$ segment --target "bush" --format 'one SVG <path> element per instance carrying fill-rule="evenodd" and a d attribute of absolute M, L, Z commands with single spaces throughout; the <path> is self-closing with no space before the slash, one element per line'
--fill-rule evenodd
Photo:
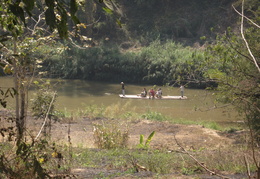
<path fill-rule="evenodd" d="M 44 117 L 47 113 L 49 108 L 50 108 L 49 112 L 49 116 L 51 116 L 54 112 L 54 103 L 56 99 L 56 93 L 48 88 L 49 82 L 47 80 L 46 84 L 40 85 L 39 86 L 39 82 L 35 81 L 34 83 L 40 88 L 37 93 L 35 98 L 33 99 L 32 104 L 32 112 L 34 116 L 40 117 Z"/>
<path fill-rule="evenodd" d="M 141 117 L 145 119 L 159 121 L 166 121 L 168 118 L 160 113 L 151 111 L 148 111 L 148 112 L 142 115 Z"/>
<path fill-rule="evenodd" d="M 93 133 L 94 131 L 94 141 L 98 148 L 103 149 L 107 149 L 122 148 L 126 147 L 128 140 L 129 137 L 128 130 L 121 130 L 119 124 L 115 123 L 107 124 L 102 123 L 104 124 L 94 124 L 94 128 Z"/>

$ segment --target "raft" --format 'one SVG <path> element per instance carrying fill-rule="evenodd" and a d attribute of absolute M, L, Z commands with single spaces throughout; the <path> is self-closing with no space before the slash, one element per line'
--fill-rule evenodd
<path fill-rule="evenodd" d="M 180 97 L 182 96 L 163 96 L 160 98 L 155 97 L 153 98 L 149 98 L 149 96 L 145 97 L 143 97 L 139 95 L 127 95 L 123 96 L 121 93 L 119 96 L 120 98 L 129 99 L 151 99 L 166 100 L 176 100 L 176 99 L 180 100 L 187 99 L 187 98 L 186 96 Z"/>

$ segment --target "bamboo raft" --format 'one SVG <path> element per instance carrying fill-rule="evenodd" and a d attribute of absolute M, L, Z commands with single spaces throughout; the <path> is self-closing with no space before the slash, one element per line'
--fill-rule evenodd
<path fill-rule="evenodd" d="M 149 96 L 143 97 L 139 95 L 127 95 L 123 96 L 121 93 L 119 96 L 120 98 L 129 99 L 151 99 L 166 100 L 183 100 L 188 98 L 186 96 L 180 97 L 182 96 L 163 96 L 160 98 L 155 97 L 153 98 L 149 98 Z"/>

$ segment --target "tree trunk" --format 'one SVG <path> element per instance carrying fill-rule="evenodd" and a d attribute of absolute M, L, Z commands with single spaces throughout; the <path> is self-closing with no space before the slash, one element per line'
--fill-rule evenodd
<path fill-rule="evenodd" d="M 85 2 L 85 13 L 86 11 L 85 16 L 86 24 L 89 26 L 85 29 L 87 37 L 92 37 L 93 35 L 93 25 L 92 25 L 94 22 L 94 14 L 96 10 L 95 4 L 94 4 L 93 0 L 89 0 Z"/>
<path fill-rule="evenodd" d="M 14 41 L 14 55 L 12 63 L 13 63 L 14 73 L 14 84 L 17 95 L 15 96 L 16 106 L 16 119 L 17 137 L 16 142 L 18 146 L 20 144 L 22 140 L 24 135 L 25 119 L 26 100 L 25 90 L 24 83 L 24 75 L 21 68 L 18 63 L 17 50 L 17 39 L 15 36 Z"/>
<path fill-rule="evenodd" d="M 20 140 L 22 140 L 23 136 L 24 136 L 25 120 L 26 101 L 25 88 L 23 83 L 24 79 L 25 78 L 21 78 L 20 81 L 20 108 L 19 124 L 18 129 Z M 21 75 L 23 75 L 22 73 Z"/>
<path fill-rule="evenodd" d="M 257 174 L 256 178 L 259 179 L 260 179 L 260 167 L 258 167 Z"/>
<path fill-rule="evenodd" d="M 22 137 L 22 133 L 23 133 L 20 128 L 20 100 L 19 95 L 20 97 L 19 80 L 19 70 L 17 64 L 17 56 L 16 58 L 17 50 L 17 39 L 18 38 L 14 37 L 14 50 L 13 52 L 14 56 L 12 60 L 14 71 L 14 87 L 17 93 L 15 96 L 16 108 L 15 106 L 16 116 L 16 126 L 18 131 L 17 134 L 17 144 L 19 145 L 21 141 Z"/>

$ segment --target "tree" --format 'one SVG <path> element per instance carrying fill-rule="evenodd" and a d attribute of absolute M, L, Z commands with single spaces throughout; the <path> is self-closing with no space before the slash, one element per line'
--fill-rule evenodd
<path fill-rule="evenodd" d="M 23 137 L 24 127 L 26 116 L 27 100 L 26 102 L 27 89 L 30 81 L 26 80 L 27 76 L 32 74 L 36 66 L 36 60 L 32 58 L 32 54 L 39 45 L 53 40 L 57 31 L 60 38 L 68 38 L 68 16 L 75 25 L 75 35 L 79 27 L 78 24 L 80 23 L 78 19 L 75 15 L 78 7 L 76 0 L 71 0 L 66 2 L 59 0 L 52 1 L 48 0 L 43 1 L 27 0 L 18 0 L 14 1 L 8 0 L 4 0 L 0 5 L 1 14 L 0 21 L 2 29 L 0 32 L 1 37 L 0 42 L 1 42 L 0 46 L 2 53 L 3 59 L 1 59 L 1 66 L 3 66 L 5 70 L 13 73 L 14 77 L 15 90 L 18 94 L 16 96 L 16 125 L 18 130 L 17 137 L 17 143 L 19 144 Z"/>
<path fill-rule="evenodd" d="M 30 80 L 38 66 L 38 63 L 41 63 L 41 59 L 37 59 L 35 55 L 36 51 L 43 45 L 50 44 L 58 40 L 65 39 L 71 40 L 70 36 L 77 36 L 80 28 L 85 26 L 80 23 L 76 15 L 79 3 L 75 0 L 2 0 L 0 6 L 0 44 L 1 54 L 0 64 L 4 71 L 10 73 L 14 76 L 14 89 L 9 89 L 5 92 L 0 88 L 1 97 L 0 99 L 0 103 L 4 108 L 6 104 L 5 98 L 9 95 L 15 95 L 16 101 L 16 114 L 15 121 L 17 130 L 16 141 L 16 150 L 11 160 L 3 154 L 1 154 L 0 161 L 0 173 L 4 173 L 8 178 L 25 177 L 23 176 L 29 177 L 44 178 L 48 176 L 46 172 L 42 167 L 39 160 L 37 160 L 38 155 L 42 150 L 46 144 L 45 140 L 38 141 L 39 147 L 36 143 L 36 140 L 41 132 L 42 129 L 34 140 L 33 138 L 30 143 L 24 140 L 25 124 L 27 113 L 28 102 L 27 95 L 28 89 L 32 81 Z M 47 117 L 50 110 L 50 108 L 46 115 Z M 73 27 L 70 26 L 73 22 Z M 52 106 L 52 99 L 50 106 Z"/>
<path fill-rule="evenodd" d="M 251 145 L 253 150 L 254 151 L 254 146 L 260 146 L 260 123 L 259 119 L 260 113 L 260 72 L 259 67 L 260 63 L 259 44 L 260 39 L 259 26 L 260 21 L 258 17 L 260 14 L 260 8 L 259 10 L 260 2 L 258 1 L 251 1 L 255 3 L 245 4 L 243 0 L 239 7 L 241 7 L 241 13 L 237 10 L 238 6 L 233 8 L 239 13 L 241 21 L 240 22 L 240 29 L 233 29 L 229 28 L 225 34 L 219 36 L 215 44 L 212 44 L 207 50 L 207 72 L 208 78 L 216 80 L 219 84 L 218 89 L 218 100 L 225 103 L 230 103 L 236 107 L 239 112 L 243 115 L 250 130 L 252 141 Z M 253 151 L 253 156 L 258 172 L 258 178 L 260 175 L 260 165 L 255 158 L 254 152 Z M 243 15 L 247 13 L 247 16 Z"/>

